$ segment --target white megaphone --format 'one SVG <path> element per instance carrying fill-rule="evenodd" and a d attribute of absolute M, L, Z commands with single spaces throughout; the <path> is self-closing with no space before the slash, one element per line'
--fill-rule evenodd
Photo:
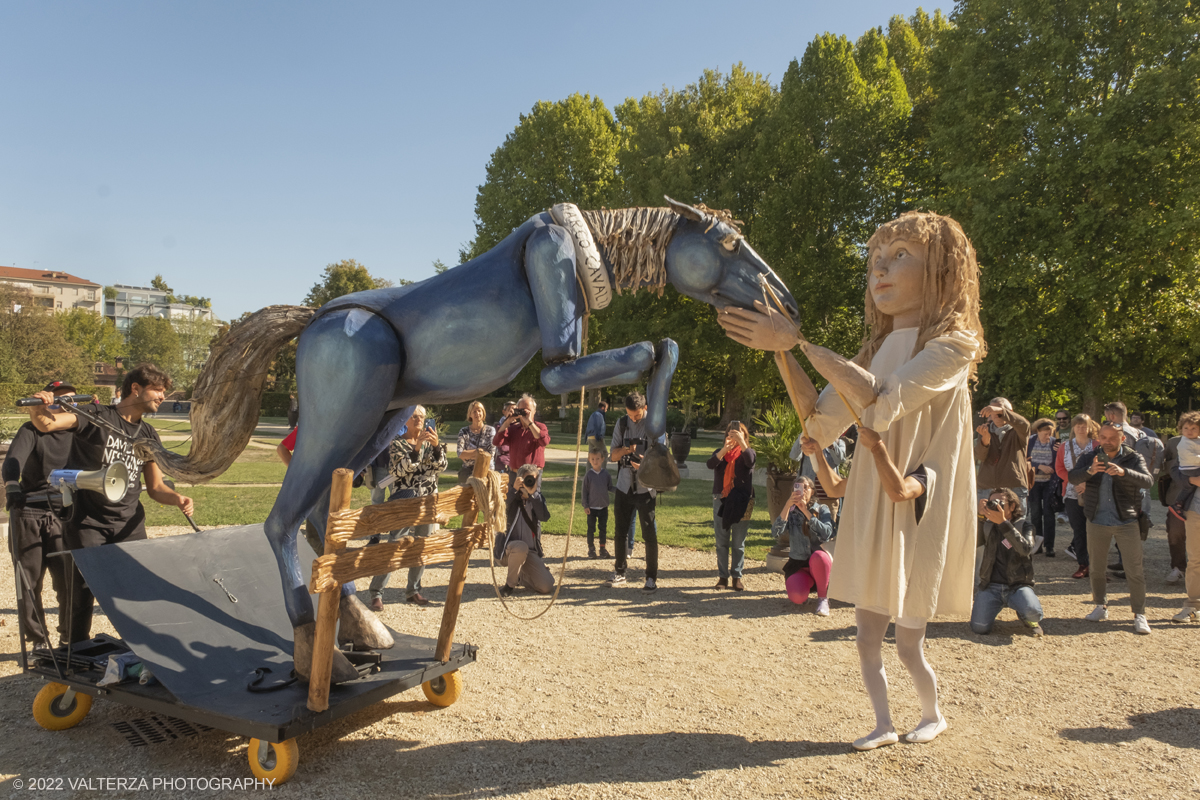
<path fill-rule="evenodd" d="M 52 471 L 49 477 L 50 486 L 62 494 L 64 507 L 73 504 L 74 493 L 80 490 L 88 490 L 100 493 L 111 503 L 121 499 L 125 494 L 129 485 L 128 471 L 124 463 L 116 462 L 102 469 L 91 471 L 61 469 Z"/>

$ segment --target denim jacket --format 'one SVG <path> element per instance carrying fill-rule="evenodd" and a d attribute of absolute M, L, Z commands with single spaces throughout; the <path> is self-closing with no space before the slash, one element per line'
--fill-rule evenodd
<path fill-rule="evenodd" d="M 790 539 L 790 558 L 803 561 L 809 559 L 814 551 L 819 548 L 820 544 L 828 541 L 832 538 L 833 528 L 831 513 L 827 506 L 815 503 L 809 506 L 814 517 L 810 520 L 805 518 L 799 509 L 794 507 L 790 510 L 787 520 L 776 518 L 772 524 L 772 533 L 776 538 L 786 525 Z"/>

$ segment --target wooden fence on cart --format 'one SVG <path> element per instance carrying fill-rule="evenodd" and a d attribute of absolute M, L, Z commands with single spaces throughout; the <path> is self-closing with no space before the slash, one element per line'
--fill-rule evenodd
<path fill-rule="evenodd" d="M 310 590 L 319 597 L 307 708 L 315 712 L 328 710 L 334 644 L 342 583 L 410 567 L 453 561 L 434 657 L 442 663 L 449 660 L 470 554 L 476 548 L 490 546 L 491 536 L 474 491 L 466 485 L 432 496 L 391 501 L 354 510 L 349 510 L 353 476 L 347 468 L 334 471 L 324 553 L 314 561 Z M 428 537 L 405 537 L 394 542 L 347 550 L 347 542 L 409 526 L 436 523 L 443 525 L 457 515 L 463 515 L 462 528 L 441 530 Z M 484 479 L 490 467 L 488 458 L 478 458 L 475 463 L 475 477 Z"/>

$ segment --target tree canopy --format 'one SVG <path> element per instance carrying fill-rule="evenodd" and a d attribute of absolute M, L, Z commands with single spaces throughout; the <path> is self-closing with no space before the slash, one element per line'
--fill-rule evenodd
<path fill-rule="evenodd" d="M 317 309 L 333 299 L 351 293 L 392 286 L 390 281 L 372 276 L 365 266 L 350 258 L 336 263 L 327 265 L 324 269 L 322 278 L 315 283 L 303 300 L 303 304 Z"/>

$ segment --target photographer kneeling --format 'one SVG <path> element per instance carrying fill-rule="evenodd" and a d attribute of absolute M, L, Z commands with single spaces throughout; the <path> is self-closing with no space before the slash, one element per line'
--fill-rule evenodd
<path fill-rule="evenodd" d="M 1033 589 L 1033 573 L 1032 556 L 1034 545 L 1033 524 L 1022 517 L 1021 504 L 1015 492 L 1007 488 L 994 490 L 986 501 L 979 500 L 981 519 L 978 535 L 985 549 L 979 575 L 978 590 L 974 598 L 970 623 L 972 630 L 981 635 L 989 633 L 999 612 L 1006 606 L 1011 607 L 1034 636 L 1042 636 L 1040 623 L 1044 616 L 1042 607 Z"/>
<path fill-rule="evenodd" d="M 554 579 L 544 562 L 541 541 L 541 523 L 549 519 L 550 515 L 544 499 L 538 488 L 539 469 L 535 465 L 527 464 L 518 469 L 507 498 L 507 534 L 504 538 L 497 537 L 493 554 L 501 565 L 508 568 L 506 583 L 500 590 L 503 596 L 511 596 L 517 587 L 522 585 L 540 594 L 549 594 L 554 588 Z"/>

